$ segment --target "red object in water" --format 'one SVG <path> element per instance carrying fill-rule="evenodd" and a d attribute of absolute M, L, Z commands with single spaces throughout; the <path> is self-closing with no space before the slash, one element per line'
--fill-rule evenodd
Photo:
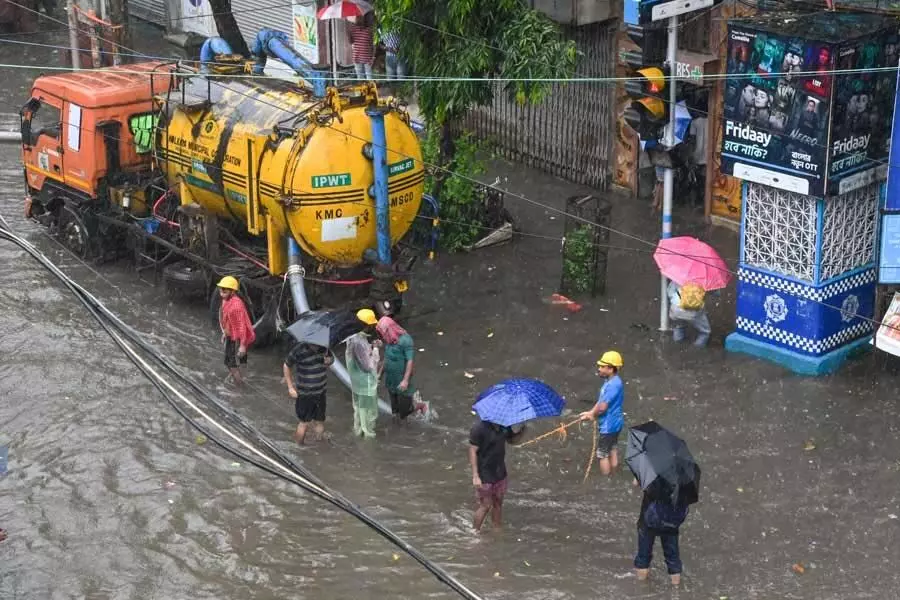
<path fill-rule="evenodd" d="M 583 308 L 581 305 L 558 293 L 554 293 L 551 297 L 552 304 L 557 305 L 563 305 L 570 312 L 575 313 L 579 311 Z"/>

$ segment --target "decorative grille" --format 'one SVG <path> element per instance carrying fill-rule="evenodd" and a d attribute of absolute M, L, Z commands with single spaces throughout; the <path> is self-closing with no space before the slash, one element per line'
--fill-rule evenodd
<path fill-rule="evenodd" d="M 759 184 L 747 183 L 744 222 L 744 244 L 742 262 L 749 267 L 763 269 L 810 283 L 814 283 L 815 269 L 817 222 L 816 198 L 788 192 Z"/>
<path fill-rule="evenodd" d="M 822 249 L 820 281 L 827 281 L 854 269 L 871 263 L 874 259 L 878 202 L 881 183 L 874 183 L 865 187 L 825 201 L 824 220 L 822 228 Z"/>

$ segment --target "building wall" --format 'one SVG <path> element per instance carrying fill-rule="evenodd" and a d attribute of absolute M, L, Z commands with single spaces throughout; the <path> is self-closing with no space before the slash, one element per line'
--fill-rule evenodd
<path fill-rule="evenodd" d="M 723 116 L 722 109 L 724 104 L 725 80 L 720 78 L 716 83 L 714 96 L 711 100 L 712 108 L 709 121 L 712 159 L 708 165 L 707 178 L 711 183 L 707 205 L 707 215 L 713 217 L 713 221 L 738 227 L 741 216 L 741 181 L 733 177 L 721 173 L 720 165 L 723 128 Z M 719 72 L 724 72 L 727 61 L 727 24 L 730 19 L 756 14 L 756 9 L 748 4 L 738 3 L 727 3 L 716 7 L 720 17 L 716 22 L 718 26 L 712 32 L 715 36 L 714 43 L 721 67 Z"/>
<path fill-rule="evenodd" d="M 565 179 L 599 188 L 606 188 L 611 180 L 615 98 L 615 86 L 602 82 L 554 84 L 548 97 L 539 105 L 521 105 L 510 99 L 501 84 L 497 85 L 492 105 L 471 110 L 463 124 L 480 137 L 494 141 L 503 157 L 542 169 Z M 576 69 L 575 78 L 611 78 L 614 74 L 616 23 L 608 21 L 579 27 L 563 26 L 563 35 L 574 40 L 581 54 Z"/>

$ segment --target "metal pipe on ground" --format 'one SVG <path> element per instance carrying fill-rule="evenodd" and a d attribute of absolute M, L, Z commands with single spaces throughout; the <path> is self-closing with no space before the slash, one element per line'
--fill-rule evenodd
<path fill-rule="evenodd" d="M 21 132 L 0 132 L 0 143 L 21 143 Z"/>
<path fill-rule="evenodd" d="M 302 314 L 310 311 L 309 303 L 306 295 L 303 269 L 300 263 L 300 249 L 294 238 L 288 237 L 288 246 L 289 266 L 287 274 L 293 300 L 298 314 Z M 351 385 L 349 373 L 339 359 L 335 357 L 330 369 L 350 391 Z M 379 409 L 386 414 L 391 414 L 391 409 L 389 404 L 379 397 L 378 402 Z"/>

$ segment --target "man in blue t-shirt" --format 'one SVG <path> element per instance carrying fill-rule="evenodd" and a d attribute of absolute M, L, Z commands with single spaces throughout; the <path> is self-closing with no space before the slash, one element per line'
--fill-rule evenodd
<path fill-rule="evenodd" d="M 597 448 L 597 455 L 601 472 L 605 475 L 610 475 L 612 471 L 618 467 L 618 455 L 616 446 L 619 435 L 624 425 L 623 411 L 624 391 L 624 384 L 617 371 L 624 365 L 621 355 L 615 351 L 606 351 L 597 363 L 599 374 L 606 379 L 600 390 L 598 400 L 594 407 L 589 411 L 581 413 L 580 418 L 584 420 L 591 420 L 598 419 L 599 436 Z"/>

